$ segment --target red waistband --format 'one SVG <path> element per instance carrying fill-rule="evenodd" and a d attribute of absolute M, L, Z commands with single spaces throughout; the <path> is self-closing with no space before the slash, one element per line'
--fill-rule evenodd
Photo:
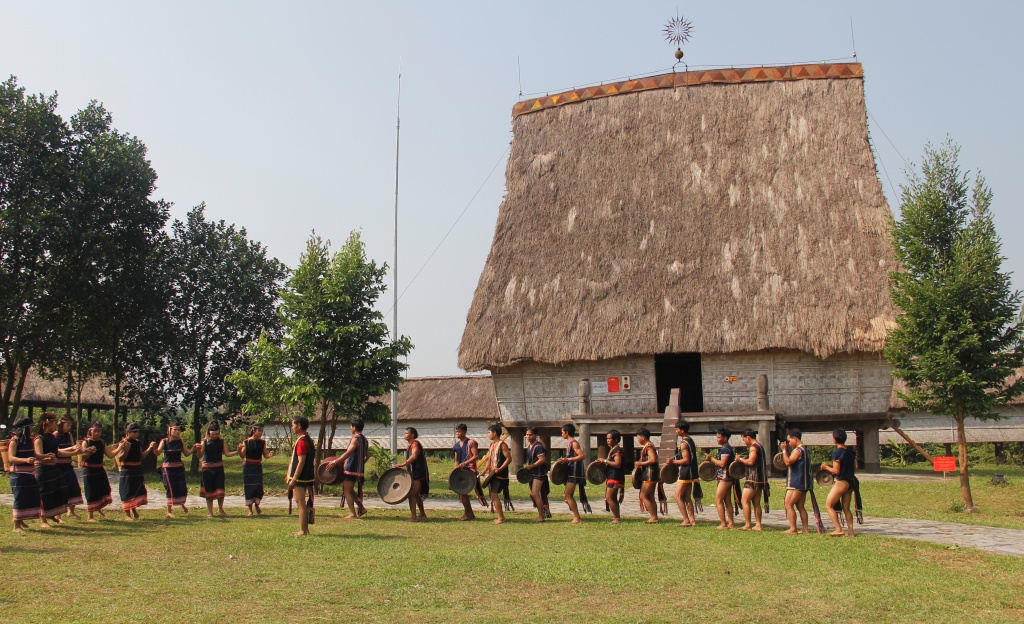
<path fill-rule="evenodd" d="M 200 466 L 204 469 L 220 468 L 224 466 L 223 462 L 218 462 L 212 463 L 202 462 Z"/>
<path fill-rule="evenodd" d="M 56 459 L 56 464 L 71 464 L 72 462 L 73 461 L 69 458 L 60 458 Z"/>
<path fill-rule="evenodd" d="M 247 458 L 243 461 L 245 461 L 245 463 L 257 464 L 261 464 L 262 463 L 262 459 L 251 459 Z"/>
<path fill-rule="evenodd" d="M 34 475 L 35 470 L 34 466 L 22 464 L 12 465 L 9 470 L 10 472 L 15 473 L 33 473 Z"/>
<path fill-rule="evenodd" d="M 182 467 L 183 469 L 183 463 L 181 462 L 164 462 L 162 465 L 163 468 L 175 468 Z"/>
<path fill-rule="evenodd" d="M 121 462 L 121 466 L 132 467 L 137 467 L 141 466 L 141 462 Z"/>
<path fill-rule="evenodd" d="M 95 468 L 104 468 L 104 464 L 93 464 L 87 463 L 83 465 L 86 467 Z"/>

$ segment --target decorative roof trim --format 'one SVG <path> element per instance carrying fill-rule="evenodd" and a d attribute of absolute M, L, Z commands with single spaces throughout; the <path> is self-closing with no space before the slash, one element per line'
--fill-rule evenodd
<path fill-rule="evenodd" d="M 825 63 L 770 67 L 732 68 L 680 72 L 635 79 L 572 90 L 552 95 L 522 101 L 514 105 L 512 117 L 518 116 L 581 101 L 643 91 L 712 84 L 729 84 L 817 79 L 863 78 L 863 69 L 861 63 L 849 63 L 829 64 Z"/>

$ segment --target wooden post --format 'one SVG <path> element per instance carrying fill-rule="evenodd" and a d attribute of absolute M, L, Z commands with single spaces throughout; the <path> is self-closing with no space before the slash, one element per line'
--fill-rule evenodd
<path fill-rule="evenodd" d="M 597 445 L 597 457 L 601 459 L 606 459 L 610 451 L 610 447 L 608 446 L 605 434 L 598 434 Z"/>
<path fill-rule="evenodd" d="M 539 438 L 541 442 L 546 450 L 548 454 L 548 458 L 547 458 L 549 462 L 553 461 L 553 451 L 551 447 L 551 435 L 540 435 Z"/>
<path fill-rule="evenodd" d="M 766 411 L 769 409 L 768 398 L 768 391 L 767 374 L 759 374 L 757 380 L 757 411 Z M 765 442 L 762 439 L 762 444 Z"/>
<path fill-rule="evenodd" d="M 880 454 L 879 433 L 878 424 L 872 426 L 865 426 L 863 433 L 864 468 L 866 472 L 876 474 L 880 472 Z"/>
<path fill-rule="evenodd" d="M 586 466 L 591 460 L 591 437 L 590 424 L 582 423 L 579 427 L 579 442 L 584 458 L 584 465 Z"/>
<path fill-rule="evenodd" d="M 628 482 L 629 476 L 633 469 L 636 460 L 635 451 L 635 438 L 634 434 L 623 434 L 622 439 L 623 458 L 626 477 Z"/>
<path fill-rule="evenodd" d="M 509 436 L 508 444 L 510 448 L 511 456 L 510 472 L 514 472 L 524 465 L 524 440 L 525 428 L 507 428 Z"/>

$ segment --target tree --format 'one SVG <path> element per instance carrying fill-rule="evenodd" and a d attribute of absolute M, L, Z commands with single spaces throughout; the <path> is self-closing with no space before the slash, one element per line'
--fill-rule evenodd
<path fill-rule="evenodd" d="M 892 229 L 892 242 L 900 269 L 890 273 L 892 300 L 899 309 L 896 328 L 890 332 L 884 354 L 894 368 L 893 375 L 906 382 L 907 391 L 899 393 L 910 409 L 951 416 L 956 423 L 960 466 L 959 481 L 964 509 L 974 511 L 969 478 L 965 418 L 998 419 L 994 409 L 1024 392 L 1024 386 L 1014 373 L 1024 362 L 1021 292 L 1011 290 L 1010 275 L 1001 271 L 1002 254 L 990 211 L 992 193 L 979 173 L 971 186 L 967 174 L 961 172 L 958 164 L 959 148 L 948 140 L 939 150 L 926 146 L 920 174 L 910 171 L 908 184 L 902 188 L 901 219 Z"/>
<path fill-rule="evenodd" d="M 279 323 L 276 315 L 277 292 L 286 274 L 284 265 L 267 255 L 266 249 L 257 242 L 248 240 L 246 229 L 204 219 L 205 203 L 189 212 L 185 222 L 174 220 L 166 263 L 166 283 L 170 291 L 167 311 L 174 337 L 169 363 L 169 372 L 175 392 L 182 397 L 185 404 L 193 406 L 193 429 L 198 441 L 204 418 L 204 410 L 208 404 L 220 405 L 231 399 L 231 389 L 225 379 L 228 374 L 245 366 L 247 357 L 246 347 L 264 333 L 277 336 Z M 193 470 L 199 465 L 194 459 Z"/>
<path fill-rule="evenodd" d="M 249 369 L 237 371 L 231 378 L 245 401 L 246 411 L 265 412 L 267 407 L 279 404 L 302 405 L 307 413 L 317 410 L 321 424 L 319 446 L 324 449 L 329 412 L 335 428 L 339 416 L 385 422 L 390 416 L 386 407 L 369 399 L 397 388 L 408 365 L 400 360 L 413 348 L 407 336 L 392 342 L 382 314 L 373 307 L 384 290 L 384 279 L 387 269 L 366 258 L 364 244 L 354 231 L 340 250 L 331 256 L 330 243 L 312 234 L 296 269 L 281 292 L 279 314 L 284 336 L 278 345 L 264 338 L 250 347 L 251 361 Z"/>
<path fill-rule="evenodd" d="M 94 101 L 71 118 L 69 139 L 70 183 L 65 199 L 64 218 L 54 233 L 60 249 L 58 279 L 53 279 L 45 312 L 48 326 L 57 328 L 55 346 L 43 364 L 71 387 L 81 387 L 87 378 L 102 373 L 106 375 L 113 389 L 115 437 L 122 399 L 136 371 L 155 368 L 153 362 L 139 362 L 140 337 L 148 336 L 165 307 L 157 276 L 168 213 L 168 204 L 150 199 L 158 177 L 146 157 L 146 146 L 138 139 L 119 132 L 112 125 L 112 116 L 103 106 Z"/>
<path fill-rule="evenodd" d="M 0 363 L 2 370 L 3 391 L 0 395 L 0 421 L 6 422 L 17 413 L 26 377 L 30 369 L 48 350 L 52 334 L 41 313 L 55 266 L 53 258 L 62 251 L 54 239 L 55 226 L 61 223 L 68 175 L 68 162 L 65 147 L 68 134 L 67 126 L 56 111 L 58 96 L 26 95 L 13 76 L 0 84 Z"/>

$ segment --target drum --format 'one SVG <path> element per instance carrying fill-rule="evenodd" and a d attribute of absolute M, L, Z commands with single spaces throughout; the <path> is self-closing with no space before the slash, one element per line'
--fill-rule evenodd
<path fill-rule="evenodd" d="M 707 460 L 698 465 L 698 475 L 701 480 L 706 481 L 714 481 L 716 477 L 717 467 L 710 461 Z"/>
<path fill-rule="evenodd" d="M 335 461 L 338 457 L 332 456 L 324 459 L 316 468 L 316 475 L 321 484 L 326 485 L 334 485 L 341 482 L 343 473 L 335 467 L 331 467 L 331 463 Z"/>
<path fill-rule="evenodd" d="M 737 460 L 731 463 L 728 469 L 728 474 L 732 479 L 739 480 L 745 478 L 747 467 Z"/>
<path fill-rule="evenodd" d="M 569 465 L 566 463 L 555 463 L 552 467 L 549 473 L 549 479 L 551 484 L 556 485 L 562 485 L 566 483 L 569 472 Z"/>
<path fill-rule="evenodd" d="M 410 473 L 404 468 L 391 468 L 385 472 L 379 479 L 377 488 L 379 497 L 386 503 L 392 505 L 396 505 L 405 501 L 408 497 L 412 488 L 412 478 Z"/>
<path fill-rule="evenodd" d="M 487 472 L 478 475 L 478 482 L 482 488 L 487 488 L 491 482 L 494 476 L 494 472 Z"/>
<path fill-rule="evenodd" d="M 815 474 L 815 482 L 822 487 L 831 487 L 833 484 L 835 479 L 834 474 L 824 469 L 819 469 Z"/>
<path fill-rule="evenodd" d="M 781 472 L 785 472 L 787 469 L 787 467 L 784 460 L 783 453 L 779 452 L 774 456 L 772 461 L 772 465 L 777 471 Z"/>
<path fill-rule="evenodd" d="M 642 467 L 636 466 L 632 474 L 631 481 L 632 488 L 636 490 L 640 490 L 642 485 L 642 479 L 641 475 L 642 471 Z"/>
<path fill-rule="evenodd" d="M 599 485 L 605 483 L 607 479 L 608 467 L 605 463 L 596 461 L 589 463 L 586 472 L 586 477 L 588 482 L 593 485 Z"/>
<path fill-rule="evenodd" d="M 464 468 L 460 468 L 452 471 L 449 476 L 448 482 L 451 490 L 461 495 L 468 495 L 474 491 L 476 483 L 476 475 L 471 470 Z"/>
<path fill-rule="evenodd" d="M 666 484 L 673 484 L 679 479 L 679 466 L 669 462 L 664 465 L 661 469 L 660 476 L 662 482 Z"/>
<path fill-rule="evenodd" d="M 530 484 L 532 481 L 532 470 L 526 467 L 519 469 L 516 473 L 516 479 L 518 483 L 525 484 Z"/>

